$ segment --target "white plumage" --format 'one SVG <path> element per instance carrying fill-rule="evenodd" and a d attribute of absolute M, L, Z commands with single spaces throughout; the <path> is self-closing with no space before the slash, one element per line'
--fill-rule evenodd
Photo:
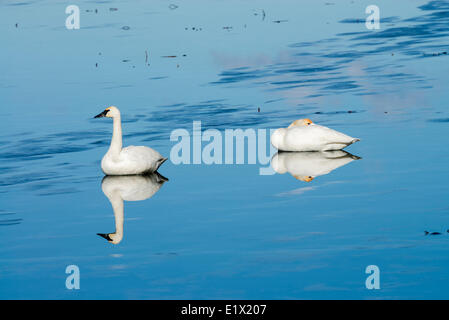
<path fill-rule="evenodd" d="M 120 151 L 119 155 L 117 156 L 112 152 L 106 153 L 102 160 L 101 165 L 103 172 L 108 175 L 132 175 L 155 172 L 166 159 L 161 156 L 160 153 L 150 148 L 143 146 L 128 146 Z"/>
<path fill-rule="evenodd" d="M 295 121 L 287 128 L 276 129 L 271 138 L 271 142 L 274 147 L 281 151 L 323 151 L 340 150 L 355 142 L 359 141 L 361 139 L 354 138 L 342 133 L 324 126 L 314 124 L 310 119 L 301 119 Z"/>
<path fill-rule="evenodd" d="M 160 153 L 146 146 L 130 146 L 122 149 L 122 138 L 121 117 L 119 109 L 113 106 L 112 105 L 94 118 L 106 117 L 113 118 L 113 134 L 110 147 L 108 151 L 104 156 L 101 162 L 101 168 L 106 175 L 134 175 L 154 172 L 168 159 L 163 157 Z"/>

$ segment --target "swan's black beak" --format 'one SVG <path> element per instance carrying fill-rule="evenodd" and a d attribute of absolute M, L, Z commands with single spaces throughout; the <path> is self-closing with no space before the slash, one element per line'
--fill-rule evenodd
<path fill-rule="evenodd" d="M 104 238 L 105 239 L 110 242 L 113 241 L 109 236 L 108 234 L 104 234 L 98 233 L 96 234 Z"/>
<path fill-rule="evenodd" d="M 94 118 L 98 118 L 105 117 L 109 110 L 104 110 L 103 112 L 95 116 Z"/>

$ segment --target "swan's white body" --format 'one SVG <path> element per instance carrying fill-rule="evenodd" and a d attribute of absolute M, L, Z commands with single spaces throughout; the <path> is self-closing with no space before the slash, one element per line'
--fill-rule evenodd
<path fill-rule="evenodd" d="M 102 182 L 102 190 L 111 203 L 114 212 L 115 222 L 115 232 L 106 234 L 97 234 L 114 244 L 120 243 L 123 238 L 124 214 L 124 201 L 141 201 L 152 197 L 161 187 L 167 179 L 161 176 L 157 173 L 153 173 L 148 175 L 124 176 L 105 176 Z"/>
<path fill-rule="evenodd" d="M 101 168 L 106 175 L 134 175 L 155 172 L 166 159 L 158 152 L 150 148 L 143 146 L 130 146 L 122 149 L 122 132 L 120 111 L 115 107 L 109 107 L 102 113 L 95 117 L 109 117 L 113 118 L 113 134 L 109 150 L 104 156 L 101 162 Z"/>
<path fill-rule="evenodd" d="M 344 151 L 337 151 L 313 152 L 281 152 L 274 155 L 271 161 L 271 165 L 276 172 L 282 174 L 288 172 L 297 179 L 302 181 L 309 182 L 316 177 L 328 174 L 334 170 L 360 158 Z"/>
<path fill-rule="evenodd" d="M 360 140 L 347 135 L 324 126 L 314 124 L 309 119 L 304 119 L 310 121 L 305 125 L 296 123 L 302 120 L 298 120 L 293 123 L 287 128 L 276 129 L 271 137 L 271 142 L 274 147 L 281 151 L 323 151 L 340 150 L 355 142 Z"/>
<path fill-rule="evenodd" d="M 101 164 L 101 168 L 106 175 L 132 175 L 155 172 L 166 159 L 161 156 L 158 152 L 150 148 L 143 146 L 130 146 L 120 150 L 120 152 L 116 152 L 110 148 L 103 158 Z"/>

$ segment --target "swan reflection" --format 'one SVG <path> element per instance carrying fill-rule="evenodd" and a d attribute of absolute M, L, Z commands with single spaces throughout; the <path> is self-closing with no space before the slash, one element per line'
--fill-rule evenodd
<path fill-rule="evenodd" d="M 310 182 L 316 177 L 328 174 L 334 170 L 356 160 L 362 159 L 359 157 L 351 154 L 345 151 L 340 150 L 338 151 L 310 152 L 279 152 L 273 156 L 271 163 L 272 167 L 277 173 L 282 174 L 289 172 L 292 176 L 301 181 Z"/>
<path fill-rule="evenodd" d="M 124 201 L 141 201 L 151 198 L 161 187 L 168 179 L 156 172 L 151 174 L 144 175 L 122 176 L 105 176 L 102 181 L 102 190 L 111 203 L 114 212 L 115 220 L 115 232 L 106 234 L 98 233 L 98 235 L 104 238 L 111 243 L 116 244 L 120 243 L 123 237 L 124 211 Z"/>

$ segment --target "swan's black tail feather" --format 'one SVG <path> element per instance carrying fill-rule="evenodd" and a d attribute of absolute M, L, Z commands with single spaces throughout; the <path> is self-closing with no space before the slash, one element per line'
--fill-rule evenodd
<path fill-rule="evenodd" d="M 169 179 L 164 176 L 163 176 L 158 172 L 153 173 L 155 174 L 158 182 L 162 182 L 163 183 L 169 181 Z"/>
<path fill-rule="evenodd" d="M 163 158 L 159 160 L 158 159 L 156 170 L 155 170 L 156 172 L 159 168 L 168 158 Z"/>

